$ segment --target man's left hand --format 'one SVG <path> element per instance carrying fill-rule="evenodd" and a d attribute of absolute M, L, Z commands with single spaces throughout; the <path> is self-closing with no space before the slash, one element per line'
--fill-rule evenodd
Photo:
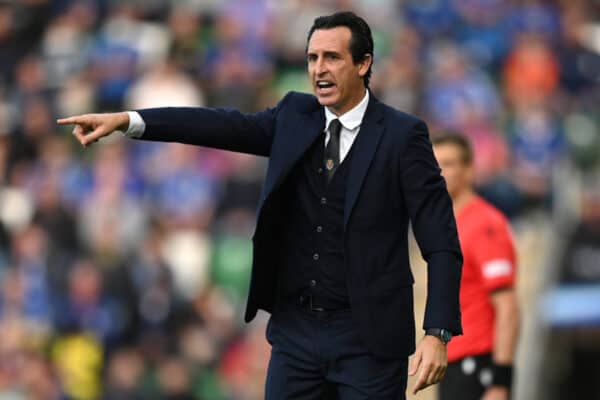
<path fill-rule="evenodd" d="M 409 375 L 414 376 L 420 368 L 420 373 L 413 389 L 413 395 L 431 385 L 439 383 L 444 376 L 447 368 L 447 354 L 446 345 L 437 337 L 425 335 L 417 347 L 416 351 L 412 360 Z"/>
<path fill-rule="evenodd" d="M 507 400 L 509 397 L 509 393 L 508 388 L 500 386 L 490 386 L 485 392 L 481 400 Z"/>

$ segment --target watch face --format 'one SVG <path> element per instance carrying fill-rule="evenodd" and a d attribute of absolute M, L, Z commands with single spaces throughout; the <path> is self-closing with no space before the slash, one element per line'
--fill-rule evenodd
<path fill-rule="evenodd" d="M 449 342 L 452 338 L 452 334 L 448 331 L 444 329 L 441 329 L 440 334 L 441 337 L 444 342 Z"/>

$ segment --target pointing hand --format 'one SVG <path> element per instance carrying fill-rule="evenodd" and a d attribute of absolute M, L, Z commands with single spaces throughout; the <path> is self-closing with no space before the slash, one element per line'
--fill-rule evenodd
<path fill-rule="evenodd" d="M 85 148 L 91 143 L 98 141 L 101 138 L 109 135 L 116 130 L 126 130 L 129 125 L 129 115 L 125 112 L 117 113 L 87 114 L 60 119 L 56 120 L 59 125 L 75 125 L 72 133 Z"/>

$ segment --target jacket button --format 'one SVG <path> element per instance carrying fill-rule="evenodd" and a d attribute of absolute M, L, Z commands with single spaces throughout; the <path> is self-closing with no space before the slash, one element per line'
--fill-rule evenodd
<path fill-rule="evenodd" d="M 323 231 L 323 227 L 321 226 L 317 226 L 316 231 L 320 233 L 321 232 Z"/>
<path fill-rule="evenodd" d="M 316 280 L 311 280 L 310 282 L 310 286 L 312 287 L 316 286 L 317 283 Z"/>
<path fill-rule="evenodd" d="M 321 200 L 321 204 L 325 204 L 327 203 L 327 199 L 324 197 L 322 197 Z"/>
<path fill-rule="evenodd" d="M 314 261 L 315 260 L 318 260 L 319 258 L 319 254 L 317 253 L 316 252 L 313 256 Z"/>

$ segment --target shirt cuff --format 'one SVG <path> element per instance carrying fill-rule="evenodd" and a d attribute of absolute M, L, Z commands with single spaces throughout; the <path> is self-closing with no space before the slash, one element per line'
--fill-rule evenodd
<path fill-rule="evenodd" d="M 123 134 L 128 137 L 133 138 L 139 138 L 143 135 L 146 126 L 144 121 L 139 113 L 135 111 L 128 111 L 127 113 L 129 117 L 129 125 L 127 130 Z"/>

